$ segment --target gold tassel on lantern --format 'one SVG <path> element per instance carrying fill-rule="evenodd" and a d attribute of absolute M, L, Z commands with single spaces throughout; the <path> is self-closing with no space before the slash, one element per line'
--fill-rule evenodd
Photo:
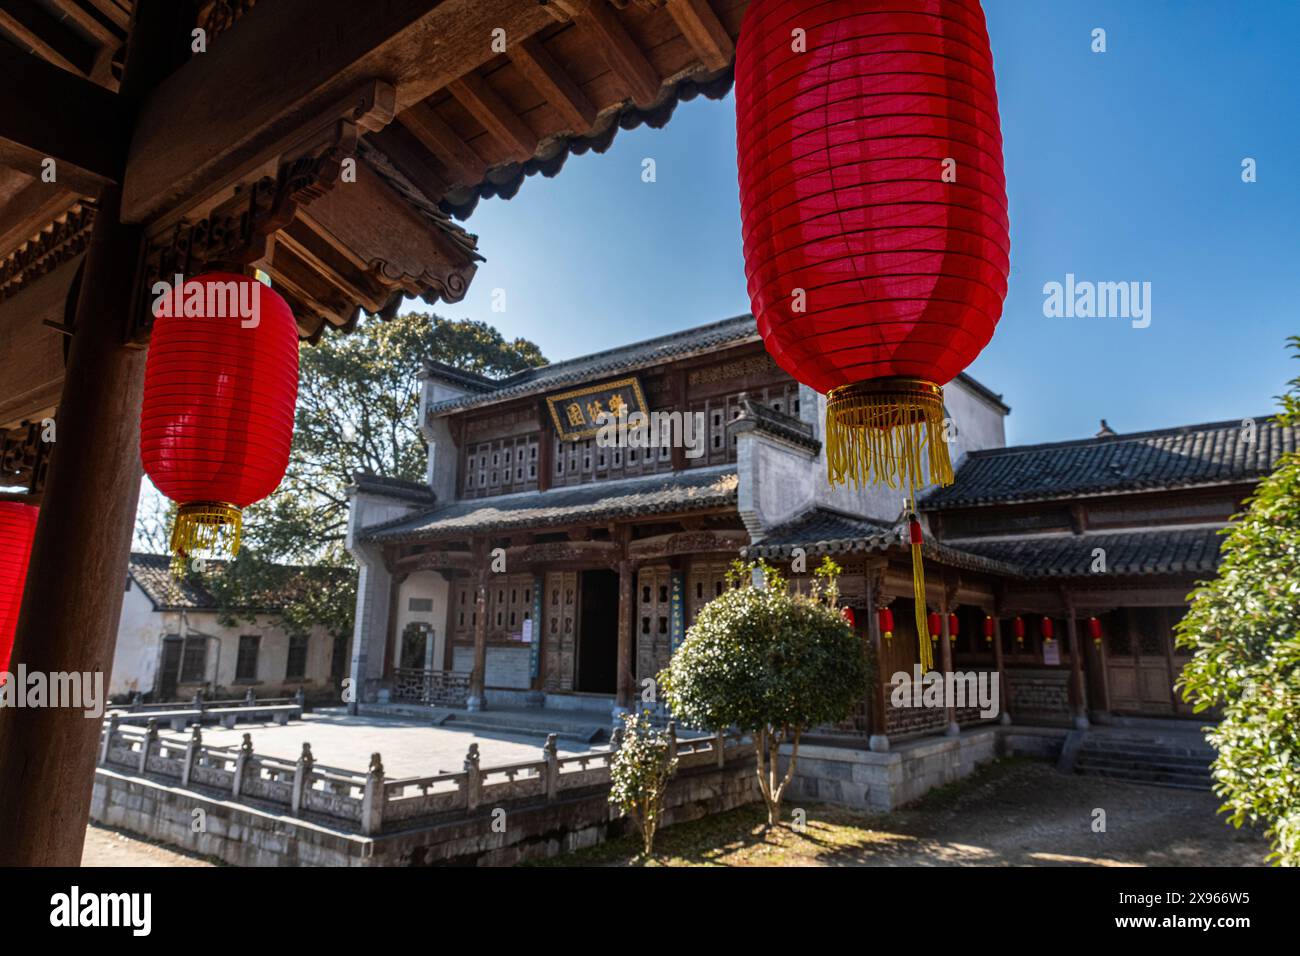
<path fill-rule="evenodd" d="M 949 453 L 943 430 L 944 412 L 942 387 L 920 379 L 882 378 L 831 389 L 827 398 L 826 438 L 828 478 L 833 485 L 851 480 L 857 485 L 882 482 L 894 488 L 913 490 L 927 484 L 948 485 L 954 481 Z M 929 469 L 923 475 L 923 452 Z"/>
<path fill-rule="evenodd" d="M 926 608 L 925 582 L 922 560 L 922 537 L 920 522 L 914 517 L 909 524 L 910 543 L 913 573 L 915 615 L 922 673 L 928 673 L 933 667 L 933 657 L 929 638 L 929 629 Z"/>
<path fill-rule="evenodd" d="M 180 574 L 191 557 L 207 557 L 234 556 L 239 552 L 242 523 L 241 508 L 221 502 L 192 502 L 179 505 L 169 544 L 174 555 L 173 570 Z"/>

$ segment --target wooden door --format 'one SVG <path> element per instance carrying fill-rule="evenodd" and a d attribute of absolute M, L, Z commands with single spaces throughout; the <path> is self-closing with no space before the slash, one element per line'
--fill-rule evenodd
<path fill-rule="evenodd" d="M 162 655 L 158 679 L 158 700 L 167 702 L 176 700 L 177 690 L 177 680 L 181 662 L 183 641 L 177 636 L 170 636 L 163 639 Z"/>
<path fill-rule="evenodd" d="M 1118 616 L 1122 626 L 1109 629 L 1106 643 L 1108 676 L 1112 711 L 1119 713 L 1154 716 L 1173 716 L 1176 712 L 1173 687 L 1174 671 L 1170 625 L 1171 616 L 1164 608 L 1127 608 Z"/>

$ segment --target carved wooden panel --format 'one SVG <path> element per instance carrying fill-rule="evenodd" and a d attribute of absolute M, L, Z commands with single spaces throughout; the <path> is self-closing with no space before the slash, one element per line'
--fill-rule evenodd
<path fill-rule="evenodd" d="M 572 691 L 574 686 L 579 577 L 578 572 L 550 572 L 545 575 L 545 609 L 543 617 L 545 624 L 545 689 L 549 691 Z"/>
<path fill-rule="evenodd" d="M 463 497 L 472 498 L 523 491 L 534 491 L 538 489 L 539 447 L 537 434 L 474 444 L 467 447 L 462 468 L 463 484 Z"/>
<path fill-rule="evenodd" d="M 702 607 L 715 597 L 721 595 L 727 586 L 726 573 L 729 567 L 729 561 L 693 561 L 688 569 L 686 590 L 687 626 L 689 627 Z"/>

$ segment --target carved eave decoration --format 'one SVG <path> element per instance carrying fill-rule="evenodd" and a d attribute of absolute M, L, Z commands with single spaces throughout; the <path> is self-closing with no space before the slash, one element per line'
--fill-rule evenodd
<path fill-rule="evenodd" d="M 302 337 L 315 341 L 327 325 L 350 331 L 364 310 L 391 319 L 407 296 L 456 302 L 464 296 L 479 260 L 475 238 L 455 225 L 361 142 L 361 135 L 381 128 L 392 120 L 395 97 L 392 87 L 374 80 L 322 118 L 320 126 L 290 144 L 233 183 L 226 184 L 180 216 L 170 216 L 149 226 L 133 340 L 146 342 L 152 322 L 152 287 L 157 281 L 171 282 L 177 273 L 188 278 L 211 269 L 262 269 L 293 310 Z"/>
<path fill-rule="evenodd" d="M 0 303 L 7 299 L 66 262 L 82 254 L 88 242 L 96 211 L 95 204 L 87 199 L 73 204 L 68 211 L 46 226 L 30 240 L 0 261 Z"/>

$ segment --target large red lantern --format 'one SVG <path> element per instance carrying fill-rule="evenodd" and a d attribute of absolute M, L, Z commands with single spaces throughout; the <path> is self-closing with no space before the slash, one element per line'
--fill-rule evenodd
<path fill-rule="evenodd" d="M 142 416 L 141 452 L 145 470 L 159 491 L 180 505 L 170 544 L 177 557 L 238 552 L 242 509 L 274 492 L 284 474 L 290 451 L 298 382 L 298 338 L 294 317 L 282 297 L 261 282 L 239 274 L 214 272 L 178 284 L 155 300 L 155 320 L 147 361 Z"/>
<path fill-rule="evenodd" d="M 914 493 L 919 485 L 952 483 L 942 388 L 977 356 L 993 335 L 1008 287 L 1009 237 L 999 117 L 989 41 L 979 0 L 752 0 L 744 18 L 736 56 L 737 143 L 743 241 L 748 289 L 759 330 L 773 359 L 797 380 L 827 395 L 826 452 L 831 482 L 882 482 Z M 912 533 L 918 631 L 925 625 L 918 535 Z"/>
<path fill-rule="evenodd" d="M 37 520 L 38 511 L 36 507 L 18 502 L 0 501 L 0 673 L 8 671 Z"/>

